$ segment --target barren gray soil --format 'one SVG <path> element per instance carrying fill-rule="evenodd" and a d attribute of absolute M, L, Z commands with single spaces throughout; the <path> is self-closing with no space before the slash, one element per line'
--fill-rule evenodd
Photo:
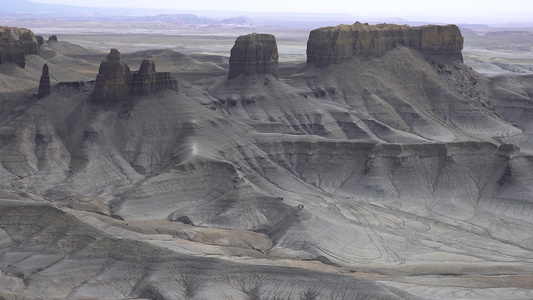
<path fill-rule="evenodd" d="M 533 76 L 531 51 L 501 47 L 490 52 L 483 36 L 465 36 L 465 61 L 430 62 L 414 49 L 400 46 L 381 57 L 354 57 L 342 64 L 318 68 L 304 63 L 308 33 L 297 31 L 267 32 L 276 35 L 280 54 L 280 76 L 258 75 L 227 79 L 229 53 L 237 36 L 253 30 L 198 29 L 167 34 L 119 32 L 56 32 L 44 27 L 33 29 L 38 34 L 58 34 L 59 42 L 44 42 L 40 56 L 28 55 L 25 70 L 13 64 L 0 64 L 0 299 L 127 299 L 136 298 L 163 299 L 533 299 Z M 112 105 L 101 105 L 90 101 L 98 68 L 111 48 L 117 48 L 133 70 L 145 59 L 153 58 L 158 71 L 169 71 L 178 79 L 179 92 L 167 90 Z M 49 64 L 53 93 L 38 100 L 36 93 L 43 64 Z"/>
<path fill-rule="evenodd" d="M 509 75 L 518 74 L 533 74 L 533 30 L 529 29 L 502 29 L 498 32 L 482 32 L 478 34 L 469 33 L 465 35 L 465 45 L 464 54 L 466 63 L 477 71 L 486 76 L 495 76 L 503 74 Z"/>

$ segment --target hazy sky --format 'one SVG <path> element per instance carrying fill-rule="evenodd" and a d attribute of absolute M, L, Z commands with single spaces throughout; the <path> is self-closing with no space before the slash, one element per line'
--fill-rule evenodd
<path fill-rule="evenodd" d="M 350 13 L 357 16 L 395 17 L 408 18 L 437 18 L 451 21 L 455 20 L 459 21 L 467 19 L 478 20 L 499 20 L 507 22 L 518 21 L 533 21 L 533 0 L 442 0 L 438 1 L 420 0 L 385 0 L 377 1 L 367 0 L 363 1 L 349 0 L 221 0 L 97 0 L 31 0 L 36 2 L 85 6 L 110 7 L 139 7 L 169 9 L 198 10 L 220 10 L 266 12 L 303 12 L 326 13 Z"/>

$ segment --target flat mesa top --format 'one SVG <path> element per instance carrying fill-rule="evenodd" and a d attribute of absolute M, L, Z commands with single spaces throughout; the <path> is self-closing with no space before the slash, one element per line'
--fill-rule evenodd
<path fill-rule="evenodd" d="M 312 32 L 321 31 L 367 31 L 365 32 L 374 31 L 384 31 L 407 30 L 412 29 L 435 28 L 458 28 L 457 26 L 452 24 L 446 25 L 425 25 L 413 27 L 408 25 L 399 25 L 395 24 L 383 23 L 372 25 L 364 23 L 357 22 L 351 25 L 343 24 L 335 26 L 322 27 L 312 30 Z"/>

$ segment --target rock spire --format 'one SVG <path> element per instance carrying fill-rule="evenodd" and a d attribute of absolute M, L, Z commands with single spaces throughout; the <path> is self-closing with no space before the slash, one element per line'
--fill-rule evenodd
<path fill-rule="evenodd" d="M 42 72 L 42 75 L 40 79 L 38 97 L 39 99 L 51 93 L 50 79 L 49 72 L 49 68 L 47 64 L 44 64 Z"/>

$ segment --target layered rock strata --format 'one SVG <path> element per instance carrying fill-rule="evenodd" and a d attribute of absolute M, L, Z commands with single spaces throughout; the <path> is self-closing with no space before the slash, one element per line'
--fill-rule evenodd
<path fill-rule="evenodd" d="M 50 79 L 49 72 L 49 68 L 47 64 L 44 64 L 42 72 L 42 75 L 40 79 L 38 97 L 39 99 L 51 93 Z"/>
<path fill-rule="evenodd" d="M 25 67 L 25 55 L 34 54 L 39 54 L 39 43 L 33 32 L 27 29 L 23 29 L 14 27 L 0 27 L 0 63 L 5 63 L 7 62 L 16 64 L 23 68 Z"/>
<path fill-rule="evenodd" d="M 120 52 L 116 49 L 112 49 L 110 53 L 107 57 L 107 61 L 103 61 L 100 66 L 96 80 L 96 84 L 94 96 L 95 101 L 104 103 L 121 101 L 127 98 L 131 93 L 131 87 L 132 75 L 128 65 L 120 59 Z"/>
<path fill-rule="evenodd" d="M 129 67 L 120 57 L 120 52 L 113 48 L 107 57 L 107 61 L 102 62 L 98 73 L 94 95 L 94 101 L 102 103 L 117 102 L 127 99 L 130 95 L 147 95 L 153 92 L 166 89 L 178 90 L 177 80 L 168 72 L 156 72 L 154 61 L 150 59 L 142 62 L 140 70 L 136 72 L 131 72 Z"/>
<path fill-rule="evenodd" d="M 149 59 L 150 60 L 144 60 L 141 65 L 139 71 L 133 74 L 132 93 L 142 95 L 147 95 L 151 93 L 159 90 L 170 89 L 177 91 L 178 87 L 176 79 L 172 77 L 169 72 L 156 72 L 155 64 L 153 60 Z"/>
<path fill-rule="evenodd" d="M 242 74 L 246 75 L 261 74 L 271 74 L 277 77 L 278 73 L 278 52 L 276 40 L 274 36 L 269 34 L 262 34 L 254 33 L 246 35 L 239 36 L 236 41 L 231 51 L 228 80 Z"/>
<path fill-rule="evenodd" d="M 311 31 L 307 45 L 307 63 L 314 63 L 319 67 L 324 67 L 331 63 L 336 64 L 342 63 L 354 55 L 375 56 L 381 56 L 398 45 L 409 47 L 426 54 L 447 56 L 462 61 L 463 38 L 459 29 L 456 25 L 448 25 L 444 26 L 430 25 L 415 27 L 404 25 L 384 24 L 370 25 L 357 22 L 352 25 L 341 25 L 334 27 L 323 27 Z"/>
<path fill-rule="evenodd" d="M 20 43 L 12 37 L 3 37 L 0 41 L 0 63 L 14 63 L 23 68 L 25 67 L 25 57 L 23 49 L 21 43 Z"/>

